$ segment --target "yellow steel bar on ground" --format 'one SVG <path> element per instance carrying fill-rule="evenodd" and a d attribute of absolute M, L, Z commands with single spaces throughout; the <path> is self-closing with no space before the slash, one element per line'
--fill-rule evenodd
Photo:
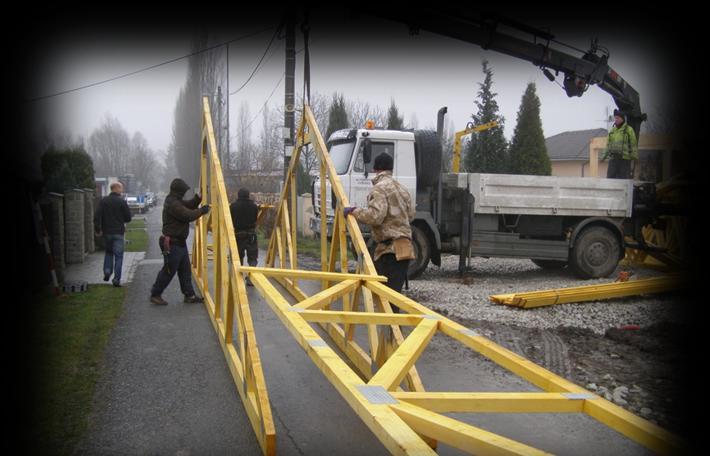
<path fill-rule="evenodd" d="M 534 392 L 530 393 L 506 392 L 502 393 L 432 392 L 391 392 L 392 396 L 397 399 L 437 413 L 578 413 L 583 411 L 585 401 L 565 393 L 554 393 Z"/>
<path fill-rule="evenodd" d="M 266 301 L 293 336 L 321 371 L 336 388 L 341 395 L 392 454 L 435 454 L 419 436 L 391 410 L 389 404 L 376 404 L 371 402 L 358 387 L 366 386 L 363 382 L 341 358 L 332 350 L 297 312 L 292 312 L 289 304 L 262 274 L 252 274 L 252 281 Z"/>
<path fill-rule="evenodd" d="M 497 303 L 526 308 L 532 308 L 557 304 L 602 300 L 606 299 L 672 291 L 680 288 L 683 284 L 682 278 L 677 275 L 666 276 L 622 282 L 616 282 L 605 284 L 530 292 L 496 295 L 490 296 L 490 300 Z"/>
<path fill-rule="evenodd" d="M 400 403 L 391 406 L 394 411 L 398 415 L 417 432 L 459 449 L 473 454 L 500 455 L 542 455 L 549 454 L 542 451 L 515 441 L 456 420 L 401 401 Z"/>
<path fill-rule="evenodd" d="M 311 309 L 324 307 L 350 292 L 360 285 L 360 281 L 356 280 L 345 280 L 300 302 L 292 307 L 296 309 Z"/>
<path fill-rule="evenodd" d="M 319 280 L 326 279 L 331 281 L 354 280 L 369 280 L 379 282 L 387 282 L 387 277 L 379 275 L 357 274 L 330 272 L 326 272 L 295 269 L 280 269 L 256 267 L 242 266 L 238 268 L 238 272 L 256 273 L 260 273 L 269 277 L 280 277 L 299 278 L 309 280 Z"/>
<path fill-rule="evenodd" d="M 436 331 L 439 323 L 435 320 L 425 319 L 420 322 L 416 327 L 390 357 L 388 361 L 381 367 L 368 383 L 370 385 L 380 385 L 389 391 L 397 388 L 402 380 L 424 350 Z"/>

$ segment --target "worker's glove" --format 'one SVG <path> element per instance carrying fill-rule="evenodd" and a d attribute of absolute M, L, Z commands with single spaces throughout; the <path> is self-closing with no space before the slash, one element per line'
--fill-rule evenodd
<path fill-rule="evenodd" d="M 201 214 L 203 214 L 203 215 L 208 213 L 210 209 L 210 207 L 209 205 L 205 205 L 200 208 Z"/>
<path fill-rule="evenodd" d="M 343 210 L 343 214 L 346 219 L 356 208 L 357 207 L 355 207 L 345 207 Z"/>

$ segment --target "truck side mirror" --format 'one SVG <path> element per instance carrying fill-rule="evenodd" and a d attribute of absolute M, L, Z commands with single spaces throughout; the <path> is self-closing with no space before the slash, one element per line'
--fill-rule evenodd
<path fill-rule="evenodd" d="M 372 158 L 372 146 L 371 141 L 368 137 L 363 140 L 363 160 L 364 164 L 368 164 L 371 162 Z"/>

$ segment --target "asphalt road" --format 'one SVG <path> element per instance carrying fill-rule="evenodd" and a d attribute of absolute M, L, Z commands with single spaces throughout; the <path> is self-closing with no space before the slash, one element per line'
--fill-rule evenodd
<path fill-rule="evenodd" d="M 142 454 L 211 455 L 224 454 L 255 455 L 261 452 L 237 392 L 209 317 L 201 304 L 183 304 L 176 277 L 162 296 L 171 304 L 162 308 L 148 302 L 150 288 L 161 266 L 157 240 L 160 233 L 161 207 L 156 207 L 148 214 L 147 225 L 151 246 L 128 291 L 124 311 L 110 339 L 87 433 L 76 454 Z M 341 455 L 388 454 L 385 449 L 305 354 L 253 287 L 248 292 L 277 434 L 277 453 L 284 455 L 337 454 Z M 646 454 L 645 449 L 588 417 L 576 414 L 452 415 L 456 418 L 549 452 L 559 454 Z M 416 365 L 429 391 L 537 391 L 534 387 L 443 335 L 436 335 Z M 460 454 L 457 450 L 440 445 L 439 454 Z"/>

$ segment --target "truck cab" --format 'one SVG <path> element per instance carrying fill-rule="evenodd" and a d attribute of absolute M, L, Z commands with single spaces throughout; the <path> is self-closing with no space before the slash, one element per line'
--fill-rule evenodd
<path fill-rule="evenodd" d="M 374 158 L 382 153 L 386 153 L 393 157 L 394 162 L 393 177 L 407 189 L 413 202 L 416 201 L 416 168 L 414 154 L 414 133 L 405 131 L 368 129 L 354 129 L 335 131 L 328 140 L 327 144 L 330 156 L 351 206 L 367 207 L 367 197 L 372 187 L 372 179 L 376 176 L 373 170 Z M 320 218 L 320 180 L 317 178 L 313 186 L 314 213 Z M 330 222 L 333 216 L 332 198 L 330 184 L 326 182 L 326 195 L 327 210 L 326 215 Z M 320 225 L 315 218 L 311 223 L 312 227 L 317 233 L 320 229 Z M 370 144 L 370 155 L 366 156 L 364 145 L 366 141 Z"/>

